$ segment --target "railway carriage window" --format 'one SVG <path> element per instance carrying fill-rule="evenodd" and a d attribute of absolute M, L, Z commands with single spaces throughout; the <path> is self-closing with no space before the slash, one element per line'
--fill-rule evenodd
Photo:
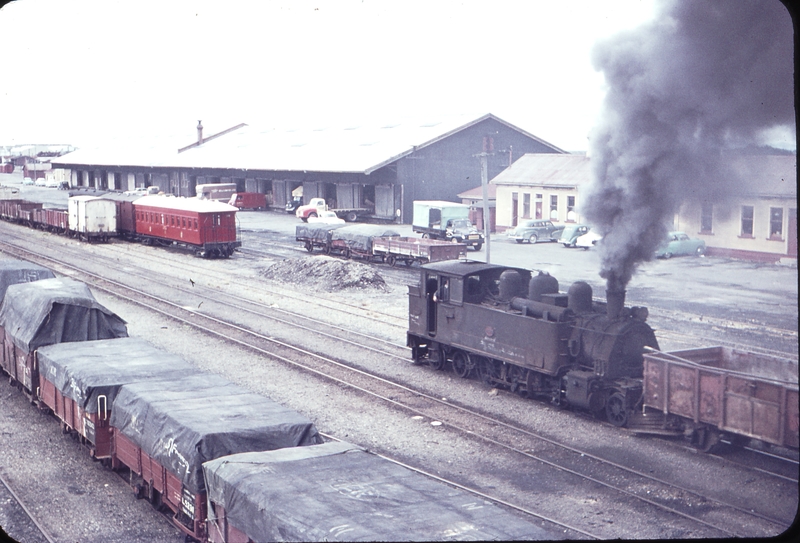
<path fill-rule="evenodd" d="M 198 228 L 198 223 L 196 217 L 194 220 L 194 229 L 197 230 Z"/>
<path fill-rule="evenodd" d="M 186 218 L 184 217 L 182 217 L 182 227 L 185 228 L 186 228 Z"/>

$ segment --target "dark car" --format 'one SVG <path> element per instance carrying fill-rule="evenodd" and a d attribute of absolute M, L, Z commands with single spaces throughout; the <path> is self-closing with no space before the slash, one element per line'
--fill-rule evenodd
<path fill-rule="evenodd" d="M 560 243 L 565 247 L 570 248 L 576 247 L 576 242 L 577 238 L 589 232 L 590 228 L 588 225 L 580 224 L 572 224 L 565 227 L 558 241 Z"/>
<path fill-rule="evenodd" d="M 674 256 L 687 255 L 704 256 L 706 249 L 706 245 L 703 240 L 690 238 L 685 232 L 669 232 L 667 238 L 659 247 L 655 252 L 655 257 L 668 259 Z"/>
<path fill-rule="evenodd" d="M 518 243 L 528 242 L 529 243 L 535 243 L 538 241 L 557 241 L 565 227 L 555 225 L 549 220 L 523 220 L 518 226 L 508 231 L 507 234 L 509 238 L 514 240 Z"/>

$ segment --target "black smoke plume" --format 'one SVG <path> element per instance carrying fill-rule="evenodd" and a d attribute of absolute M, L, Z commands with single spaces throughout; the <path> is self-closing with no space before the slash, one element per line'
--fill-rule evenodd
<path fill-rule="evenodd" d="M 640 263 L 651 260 L 682 202 L 688 199 L 717 202 L 737 192 L 740 181 L 725 159 L 731 149 L 762 144 L 765 132 L 776 127 L 794 127 L 792 22 L 789 12 L 778 1 L 724 0 L 660 1 L 657 15 L 650 23 L 597 44 L 592 54 L 595 68 L 603 72 L 608 86 L 602 117 L 591 137 L 590 153 L 593 174 L 582 214 L 605 236 L 600 246 L 602 262 L 601 276 L 607 280 L 609 290 L 623 290 Z"/>

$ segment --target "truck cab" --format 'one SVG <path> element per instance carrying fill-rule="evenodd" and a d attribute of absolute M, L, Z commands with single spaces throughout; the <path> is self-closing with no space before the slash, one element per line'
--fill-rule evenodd
<path fill-rule="evenodd" d="M 328 207 L 324 199 L 316 197 L 310 200 L 308 204 L 300 206 L 296 209 L 295 213 L 296 217 L 301 219 L 303 222 L 307 222 L 310 217 L 317 217 L 324 211 L 328 211 Z"/>

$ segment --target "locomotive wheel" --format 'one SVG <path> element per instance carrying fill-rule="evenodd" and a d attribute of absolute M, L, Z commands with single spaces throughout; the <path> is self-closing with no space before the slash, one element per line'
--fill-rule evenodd
<path fill-rule="evenodd" d="M 458 351 L 453 355 L 452 364 L 453 370 L 456 375 L 462 378 L 468 378 L 472 372 L 474 365 L 470 355 L 462 351 Z"/>
<path fill-rule="evenodd" d="M 305 244 L 305 248 L 309 253 L 313 252 L 313 245 L 310 241 L 306 241 Z"/>
<path fill-rule="evenodd" d="M 628 420 L 628 412 L 625 399 L 623 395 L 619 393 L 613 393 L 608 399 L 606 403 L 606 412 L 607 420 L 615 426 L 622 427 L 626 425 Z"/>
<path fill-rule="evenodd" d="M 494 360 L 484 357 L 480 357 L 476 362 L 476 366 L 479 379 L 484 383 L 488 385 L 494 385 L 494 379 L 499 377 L 499 373 L 497 370 L 496 365 Z"/>
<path fill-rule="evenodd" d="M 439 348 L 436 352 L 430 354 L 439 355 L 434 358 L 429 358 L 428 362 L 431 368 L 438 371 L 444 369 L 446 361 L 446 357 L 445 353 L 443 349 Z"/>

